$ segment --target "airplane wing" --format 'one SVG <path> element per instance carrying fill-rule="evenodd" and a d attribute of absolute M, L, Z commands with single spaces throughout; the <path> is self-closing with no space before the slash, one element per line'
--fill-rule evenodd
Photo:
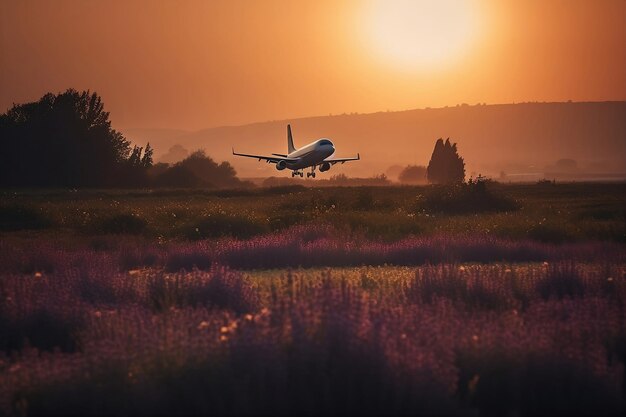
<path fill-rule="evenodd" d="M 360 160 L 360 154 L 358 153 L 356 157 L 340 158 L 329 158 L 324 160 L 323 162 L 328 162 L 332 165 L 339 163 L 343 164 L 344 163 L 349 161 L 353 161 Z"/>
<path fill-rule="evenodd" d="M 258 159 L 259 161 L 264 160 L 268 163 L 277 163 L 281 161 L 291 162 L 295 162 L 299 160 L 299 158 L 291 158 L 279 156 L 268 156 L 249 154 L 239 153 L 235 152 L 233 147 L 232 151 L 233 155 L 246 157 Z"/>

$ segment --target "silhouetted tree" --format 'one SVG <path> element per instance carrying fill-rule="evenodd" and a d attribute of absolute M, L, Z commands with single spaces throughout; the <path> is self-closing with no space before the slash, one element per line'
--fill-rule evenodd
<path fill-rule="evenodd" d="M 232 187 L 239 186 L 240 182 L 236 175 L 235 169 L 226 161 L 218 164 L 205 154 L 204 150 L 198 150 L 191 153 L 188 157 L 176 164 L 187 169 L 204 182 L 213 184 L 218 187 Z"/>
<path fill-rule="evenodd" d="M 427 181 L 427 168 L 423 166 L 413 165 L 409 165 L 404 168 L 399 174 L 398 178 L 401 183 L 412 184 L 425 184 Z"/>
<path fill-rule="evenodd" d="M 163 171 L 162 168 L 155 181 L 155 185 L 159 186 L 174 187 L 216 187 L 223 188 L 249 186 L 249 184 L 241 181 L 237 178 L 235 169 L 227 162 L 217 163 L 211 158 L 207 156 L 203 150 L 197 150 L 189 155 L 188 157 Z"/>
<path fill-rule="evenodd" d="M 440 137 L 436 142 L 432 156 L 427 169 L 428 182 L 442 184 L 463 182 L 465 178 L 465 164 L 463 158 L 458 155 L 457 147 L 456 143 L 451 144 L 448 137 L 445 142 Z"/>
<path fill-rule="evenodd" d="M 207 183 L 194 174 L 190 169 L 179 164 L 176 164 L 163 172 L 156 178 L 155 185 L 159 187 L 190 188 L 188 187 L 214 187 L 214 184 Z"/>
<path fill-rule="evenodd" d="M 160 162 L 169 163 L 175 163 L 180 161 L 184 159 L 189 155 L 189 151 L 180 144 L 174 144 L 159 160 Z"/>
<path fill-rule="evenodd" d="M 0 185 L 7 186 L 94 186 L 125 185 L 129 172 L 128 167 L 145 168 L 151 164 L 152 150 L 148 145 L 142 159 L 142 148 L 135 147 L 131 152 L 129 141 L 119 132 L 111 128 L 109 117 L 99 96 L 88 91 L 79 92 L 70 88 L 65 93 L 44 95 L 39 101 L 14 106 L 4 114 L 0 115 Z"/>

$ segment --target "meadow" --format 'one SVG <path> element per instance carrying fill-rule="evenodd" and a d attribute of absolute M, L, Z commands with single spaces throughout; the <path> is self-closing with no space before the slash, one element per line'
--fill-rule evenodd
<path fill-rule="evenodd" d="M 105 190 L 4 190 L 0 211 L 0 413 L 7 415 L 108 414 L 324 415 L 328 414 L 545 415 L 622 415 L 626 404 L 626 186 L 622 184 L 550 184 L 503 185 L 493 183 L 452 187 L 343 187 L 321 189 L 300 187 L 236 190 Z"/>

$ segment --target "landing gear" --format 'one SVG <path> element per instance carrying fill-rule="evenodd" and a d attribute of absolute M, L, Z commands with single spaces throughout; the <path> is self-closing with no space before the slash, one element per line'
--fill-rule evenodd
<path fill-rule="evenodd" d="M 315 178 L 316 174 L 315 173 L 315 166 L 312 166 L 311 168 L 311 172 L 309 173 L 307 173 L 307 178 L 311 177 Z"/>
<path fill-rule="evenodd" d="M 292 174 L 292 178 L 296 176 L 297 175 L 301 177 L 303 177 L 303 172 L 301 171 L 292 171 L 291 176 Z"/>

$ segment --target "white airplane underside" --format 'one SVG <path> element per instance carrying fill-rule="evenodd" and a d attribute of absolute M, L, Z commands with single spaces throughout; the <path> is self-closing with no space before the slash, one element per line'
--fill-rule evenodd
<path fill-rule="evenodd" d="M 287 126 L 288 136 L 288 154 L 273 154 L 270 156 L 236 153 L 233 147 L 233 155 L 253 158 L 276 164 L 276 169 L 280 171 L 286 169 L 292 170 L 292 177 L 298 175 L 303 177 L 303 169 L 311 168 L 311 170 L 306 176 L 315 178 L 315 169 L 318 167 L 320 172 L 328 171 L 332 165 L 361 159 L 358 153 L 356 157 L 340 158 L 331 158 L 335 151 L 334 144 L 327 138 L 322 138 L 298 149 L 294 147 L 290 125 Z"/>

